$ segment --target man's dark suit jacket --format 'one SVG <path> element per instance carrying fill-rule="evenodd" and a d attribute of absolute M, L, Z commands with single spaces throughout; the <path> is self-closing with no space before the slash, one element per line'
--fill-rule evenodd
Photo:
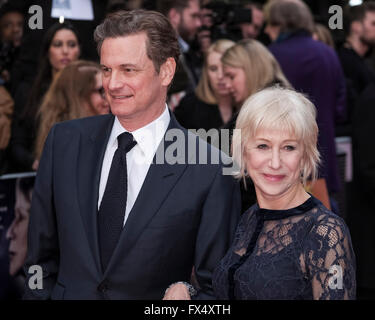
<path fill-rule="evenodd" d="M 224 255 L 231 243 L 240 212 L 240 197 L 238 184 L 231 176 L 222 175 L 224 164 L 152 164 L 122 232 L 117 246 L 106 270 L 102 273 L 98 243 L 97 208 L 99 183 L 104 155 L 114 119 L 114 115 L 104 115 L 61 123 L 54 126 L 47 139 L 37 175 L 31 208 L 28 243 L 28 255 L 25 267 L 26 272 L 31 265 L 40 265 L 43 270 L 43 289 L 30 290 L 27 278 L 24 299 L 161 299 L 166 288 L 172 283 L 178 281 L 189 281 L 194 266 L 197 279 L 201 288 L 198 298 L 208 299 L 213 298 L 211 279 L 213 269 Z M 198 141 L 197 137 L 180 126 L 172 114 L 168 129 L 179 129 L 186 146 Z M 158 152 L 170 152 L 176 142 L 168 140 L 167 133 L 158 148 Z M 180 159 L 198 163 L 199 154 L 189 155 L 187 151 Z M 220 152 L 201 140 L 209 155 Z"/>

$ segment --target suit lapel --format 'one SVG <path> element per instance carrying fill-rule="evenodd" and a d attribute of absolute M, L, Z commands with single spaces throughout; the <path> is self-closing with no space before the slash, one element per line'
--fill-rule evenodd
<path fill-rule="evenodd" d="M 98 122 L 94 132 L 87 128 L 88 135 L 85 131 L 81 136 L 81 145 L 79 151 L 79 156 L 77 172 L 78 176 L 78 197 L 80 208 L 80 212 L 86 231 L 87 236 L 94 259 L 98 270 L 101 270 L 100 258 L 98 242 L 97 219 L 97 207 L 99 192 L 99 185 L 103 160 L 107 144 L 111 131 L 114 119 L 114 116 L 105 116 L 102 122 Z"/>
<path fill-rule="evenodd" d="M 133 207 L 130 213 L 122 232 L 117 246 L 110 261 L 105 274 L 105 276 L 115 263 L 117 259 L 124 256 L 130 250 L 153 217 L 158 211 L 164 201 L 170 193 L 182 174 L 185 170 L 187 166 L 187 160 L 183 164 L 169 165 L 168 163 L 156 164 L 156 155 L 155 156 L 153 162 L 150 166 L 144 182 Z M 165 141 L 165 135 L 158 148 L 157 154 L 164 153 L 173 142 L 169 141 Z M 185 130 L 180 127 L 171 113 L 171 120 L 168 129 L 178 129 Z M 186 139 L 186 134 L 183 138 Z"/>

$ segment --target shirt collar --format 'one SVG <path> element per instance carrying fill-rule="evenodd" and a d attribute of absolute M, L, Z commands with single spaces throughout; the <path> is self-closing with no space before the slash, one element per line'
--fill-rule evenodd
<path fill-rule="evenodd" d="M 181 51 L 184 53 L 188 52 L 190 48 L 189 44 L 180 37 L 178 37 L 178 41 L 180 46 Z"/>
<path fill-rule="evenodd" d="M 131 132 L 138 145 L 144 156 L 149 157 L 152 159 L 168 127 L 170 120 L 170 116 L 167 104 L 162 114 L 156 119 L 150 123 L 143 127 Z M 112 130 L 111 135 L 109 139 L 109 146 L 113 146 L 117 148 L 118 145 L 117 140 L 118 135 L 122 133 L 127 131 L 120 123 L 116 116 L 115 119 Z"/>

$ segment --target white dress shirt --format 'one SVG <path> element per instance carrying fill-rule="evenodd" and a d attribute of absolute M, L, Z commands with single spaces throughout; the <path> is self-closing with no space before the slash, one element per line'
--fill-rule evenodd
<path fill-rule="evenodd" d="M 157 149 L 168 127 L 170 120 L 170 116 L 167 105 L 164 112 L 154 121 L 143 127 L 131 132 L 137 143 L 127 154 L 127 174 L 128 178 L 127 197 L 127 201 L 124 221 L 124 225 L 135 202 L 142 186 Z M 99 210 L 107 182 L 113 157 L 118 145 L 117 137 L 126 131 L 122 126 L 116 116 L 114 122 L 112 129 L 104 156 L 101 173 L 99 189 L 98 210 Z"/>

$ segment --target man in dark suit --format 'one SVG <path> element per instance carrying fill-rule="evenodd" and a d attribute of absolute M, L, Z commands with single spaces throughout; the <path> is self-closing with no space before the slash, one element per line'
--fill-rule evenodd
<path fill-rule="evenodd" d="M 96 28 L 95 35 L 101 58 L 103 86 L 113 114 L 70 121 L 53 126 L 47 139 L 36 179 L 30 219 L 28 256 L 25 267 L 26 273 L 32 265 L 40 265 L 43 271 L 43 289 L 30 289 L 31 273 L 26 281 L 25 298 L 39 299 L 161 299 L 167 286 L 176 281 L 189 281 L 193 267 L 200 289 L 197 298 L 213 298 L 211 276 L 214 267 L 223 256 L 231 243 L 240 208 L 238 184 L 226 172 L 224 155 L 180 126 L 165 104 L 168 88 L 173 78 L 179 51 L 176 35 L 167 18 L 154 11 L 138 10 L 114 13 Z M 207 151 L 208 157 L 205 165 L 201 160 Z"/>

